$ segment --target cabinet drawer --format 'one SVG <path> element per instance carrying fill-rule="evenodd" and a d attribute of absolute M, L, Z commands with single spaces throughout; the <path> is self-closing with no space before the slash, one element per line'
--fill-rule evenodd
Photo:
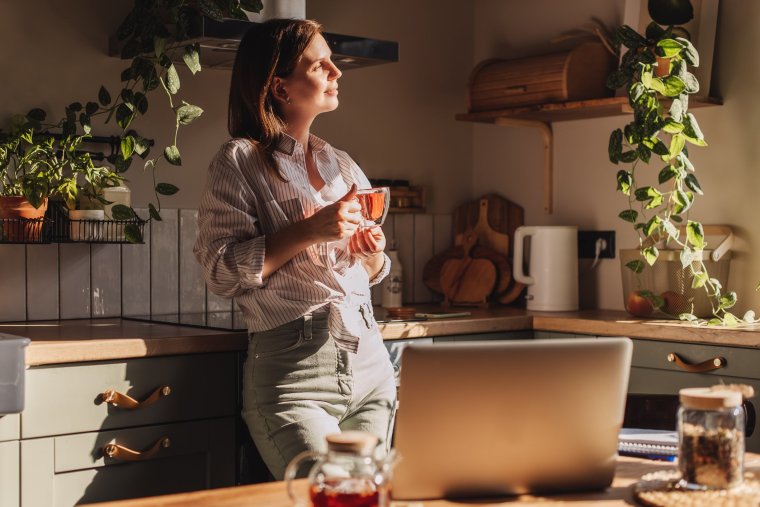
<path fill-rule="evenodd" d="M 20 432 L 19 428 L 20 424 L 20 418 L 19 414 L 11 414 L 9 415 L 0 415 L 0 442 L 11 440 L 18 440 L 20 437 Z"/>
<path fill-rule="evenodd" d="M 690 364 L 696 364 L 717 358 L 725 359 L 725 365 L 704 374 L 711 376 L 724 376 L 760 379 L 760 349 L 753 349 L 733 347 L 692 344 L 666 341 L 642 340 L 634 340 L 634 348 L 632 362 L 632 366 L 637 367 L 655 368 L 675 372 L 684 371 L 676 363 L 667 361 L 669 354 L 674 353 Z"/>
<path fill-rule="evenodd" d="M 21 437 L 28 438 L 94 431 L 108 429 L 231 415 L 236 412 L 236 357 L 234 353 L 226 353 L 137 359 L 119 362 L 106 362 L 33 368 L 27 372 L 27 392 L 26 407 L 21 416 Z M 104 402 L 102 393 L 110 389 L 127 395 L 140 402 L 162 386 L 170 386 L 170 395 L 159 397 L 154 404 L 134 409 L 119 408 Z"/>
<path fill-rule="evenodd" d="M 23 507 L 50 506 L 70 506 L 75 504 L 150 496 L 233 485 L 235 472 L 234 447 L 234 417 L 218 419 L 55 437 L 22 441 L 21 448 L 22 475 L 21 484 Z M 167 437 L 170 442 L 169 448 L 161 448 L 154 457 L 141 461 L 121 461 L 103 456 L 103 448 L 106 444 L 115 443 L 140 451 L 150 448 L 155 442 Z"/>

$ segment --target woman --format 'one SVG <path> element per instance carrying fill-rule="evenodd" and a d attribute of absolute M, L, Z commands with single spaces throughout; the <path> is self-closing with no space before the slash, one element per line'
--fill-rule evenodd
<path fill-rule="evenodd" d="M 342 74 L 330 59 L 331 53 L 318 24 L 308 20 L 272 20 L 252 27 L 241 42 L 232 73 L 229 106 L 229 131 L 233 139 L 224 144 L 211 164 L 199 214 L 195 253 L 204 270 L 209 289 L 219 295 L 236 298 L 249 328 L 249 347 L 243 375 L 243 416 L 257 447 L 274 478 L 282 479 L 286 464 L 303 449 L 324 450 L 325 435 L 346 430 L 363 430 L 375 434 L 387 449 L 395 404 L 395 387 L 392 368 L 373 316 L 369 287 L 385 278 L 391 263 L 383 252 L 386 240 L 380 227 L 363 228 L 355 189 L 370 187 L 367 177 L 348 155 L 309 133 L 315 117 L 338 107 L 338 80 Z"/>

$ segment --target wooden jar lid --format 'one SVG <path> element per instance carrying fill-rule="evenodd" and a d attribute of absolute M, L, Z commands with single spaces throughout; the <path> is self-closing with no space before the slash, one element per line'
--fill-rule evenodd
<path fill-rule="evenodd" d="M 348 452 L 357 454 L 363 456 L 367 456 L 372 454 L 378 442 L 378 438 L 374 435 L 361 431 L 347 431 L 326 436 L 329 451 L 338 452 Z"/>
<path fill-rule="evenodd" d="M 741 392 L 733 390 L 717 390 L 710 388 L 687 388 L 679 390 L 679 398 L 680 402 L 684 407 L 703 410 L 718 410 L 726 408 L 736 407 L 742 404 L 743 398 Z"/>

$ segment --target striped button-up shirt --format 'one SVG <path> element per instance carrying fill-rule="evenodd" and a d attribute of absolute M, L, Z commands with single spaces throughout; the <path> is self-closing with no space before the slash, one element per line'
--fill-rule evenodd
<path fill-rule="evenodd" d="M 258 147 L 251 140 L 236 138 L 224 144 L 211 163 L 199 211 L 198 232 L 194 252 L 204 271 L 209 289 L 220 296 L 235 297 L 251 333 L 268 330 L 316 311 L 329 311 L 329 329 L 339 347 L 355 352 L 361 337 L 378 331 L 373 315 L 369 287 L 383 280 L 390 268 L 390 260 L 385 256 L 382 270 L 370 280 L 362 262 L 347 252 L 347 242 L 317 243 L 300 252 L 288 262 L 264 279 L 262 275 L 266 253 L 265 236 L 312 215 L 324 206 L 345 194 L 353 182 L 360 188 L 370 188 L 369 181 L 355 162 L 346 154 L 313 135 L 308 139 L 318 170 L 326 186 L 318 192 L 311 185 L 308 179 L 303 146 L 291 137 L 283 134 L 274 153 L 276 164 L 287 181 L 283 181 L 268 170 Z"/>

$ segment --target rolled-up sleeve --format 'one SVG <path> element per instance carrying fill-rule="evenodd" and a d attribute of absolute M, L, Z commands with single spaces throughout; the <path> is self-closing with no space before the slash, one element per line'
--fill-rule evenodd
<path fill-rule="evenodd" d="M 198 214 L 198 233 L 194 249 L 194 253 L 203 270 L 209 290 L 222 297 L 234 297 L 265 285 L 262 274 L 266 252 L 265 237 L 260 229 L 256 195 L 242 176 L 240 168 L 234 157 L 234 150 L 228 146 L 221 150 L 210 165 L 206 183 Z"/>
<path fill-rule="evenodd" d="M 373 277 L 369 281 L 369 286 L 371 287 L 381 282 L 389 273 L 391 266 L 391 261 L 387 254 L 383 253 L 383 266 L 379 272 Z"/>

